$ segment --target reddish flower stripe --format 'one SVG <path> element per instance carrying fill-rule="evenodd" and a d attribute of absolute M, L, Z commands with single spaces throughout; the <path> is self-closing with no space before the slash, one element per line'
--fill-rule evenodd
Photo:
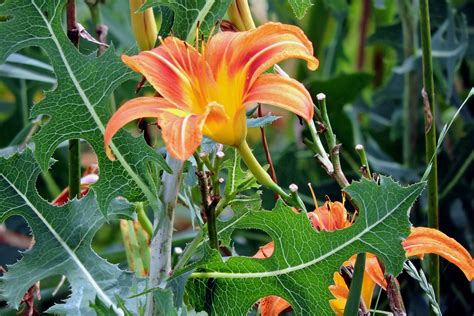
<path fill-rule="evenodd" d="M 311 120 L 314 114 L 312 99 L 310 95 L 303 85 L 296 80 L 272 74 L 266 74 L 260 76 L 255 82 L 251 90 L 247 95 L 243 103 L 262 103 L 276 106 L 292 112 L 302 117 L 307 121 Z"/>
<path fill-rule="evenodd" d="M 136 119 L 144 117 L 159 117 L 165 111 L 171 112 L 177 115 L 184 116 L 188 114 L 177 108 L 168 101 L 163 98 L 153 97 L 140 97 L 129 101 L 120 107 L 110 120 L 106 127 L 104 139 L 107 156 L 112 160 L 115 159 L 110 148 L 110 143 L 113 137 L 118 131 L 121 128 L 126 124 Z"/>
<path fill-rule="evenodd" d="M 454 239 L 449 237 L 445 234 L 435 229 L 423 227 L 413 227 L 408 238 L 402 242 L 407 257 L 416 256 L 423 258 L 424 254 L 433 253 L 442 257 L 459 267 L 470 282 L 474 277 L 474 260 L 466 249 Z"/>
<path fill-rule="evenodd" d="M 168 152 L 174 157 L 181 160 L 186 160 L 190 157 L 200 144 L 202 139 L 202 130 L 207 114 L 201 115 L 190 114 L 184 117 L 180 117 L 172 114 L 173 113 L 164 113 L 159 116 L 158 120 L 162 130 L 162 136 L 167 148 Z"/>

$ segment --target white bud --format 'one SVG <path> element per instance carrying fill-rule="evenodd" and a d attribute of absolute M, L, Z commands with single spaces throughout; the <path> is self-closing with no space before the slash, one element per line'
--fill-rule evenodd
<path fill-rule="evenodd" d="M 323 93 L 319 93 L 318 95 L 317 93 L 317 97 L 316 95 L 318 101 L 322 101 L 326 99 L 326 95 Z"/>
<path fill-rule="evenodd" d="M 183 253 L 183 249 L 180 247 L 176 247 L 175 246 L 174 251 L 177 255 L 179 255 Z"/>
<path fill-rule="evenodd" d="M 364 148 L 362 144 L 357 144 L 355 147 L 355 148 L 357 151 L 361 151 L 365 149 Z"/>
<path fill-rule="evenodd" d="M 298 190 L 298 186 L 295 184 L 290 184 L 289 188 L 292 193 L 296 193 Z"/>
<path fill-rule="evenodd" d="M 217 158 L 221 159 L 224 158 L 225 155 L 223 151 L 218 151 L 216 154 Z"/>
<path fill-rule="evenodd" d="M 206 152 L 201 152 L 199 155 L 200 158 L 204 158 L 208 156 L 208 153 Z"/>

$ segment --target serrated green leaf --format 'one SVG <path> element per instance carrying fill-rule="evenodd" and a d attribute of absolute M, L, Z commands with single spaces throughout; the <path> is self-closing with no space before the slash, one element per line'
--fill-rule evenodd
<path fill-rule="evenodd" d="M 61 18 L 66 0 L 41 1 L 35 0 L 12 1 L 8 0 L 0 8 L 0 16 L 12 17 L 5 22 L 0 22 L 0 37 L 2 41 L 0 48 L 0 65 L 12 53 L 28 46 L 38 46 L 45 50 L 50 59 L 58 81 L 58 87 L 53 91 L 47 92 L 45 99 L 33 107 L 31 116 L 45 115 L 51 118 L 34 137 L 35 147 L 35 155 L 42 169 L 46 169 L 50 158 L 58 145 L 65 140 L 77 138 L 85 139 L 93 148 L 97 154 L 101 177 L 94 187 L 101 210 L 105 212 L 109 203 L 117 196 L 122 196 L 132 201 L 143 200 L 145 196 L 155 207 L 158 203 L 155 191 L 149 188 L 154 186 L 146 177 L 146 163 L 151 160 L 156 162 L 163 168 L 169 170 L 162 156 L 147 146 L 142 137 L 136 138 L 122 131 L 114 139 L 113 150 L 117 159 L 113 162 L 107 158 L 104 151 L 103 134 L 111 114 L 108 104 L 111 93 L 123 82 L 130 79 L 134 76 L 115 54 L 113 48 L 109 49 L 100 57 L 82 55 L 69 41 L 61 24 Z"/>
<path fill-rule="evenodd" d="M 289 3 L 292 8 L 295 15 L 298 19 L 302 19 L 305 15 L 307 11 L 313 4 L 311 0 L 288 0 Z"/>
<path fill-rule="evenodd" d="M 218 218 L 217 225 L 217 232 L 220 240 L 224 245 L 229 246 L 231 241 L 231 237 L 236 227 L 236 223 L 237 223 L 248 216 L 253 212 L 260 210 L 262 202 L 260 194 L 256 192 L 256 194 L 249 196 L 240 196 L 233 201 L 230 205 L 230 209 L 233 213 L 231 218 L 226 220 L 222 220 L 221 218 Z"/>
<path fill-rule="evenodd" d="M 155 301 L 156 299 L 156 305 L 160 316 L 161 315 L 174 316 L 178 316 L 178 312 L 175 307 L 174 305 L 173 292 L 169 289 L 156 289 L 153 294 Z"/>
<path fill-rule="evenodd" d="M 34 158 L 32 151 L 28 148 L 21 154 L 15 154 L 7 158 L 0 157 L 0 223 L 14 215 L 22 216 L 28 222 L 35 238 L 35 243 L 31 250 L 24 252 L 21 260 L 8 267 L 8 271 L 1 277 L 2 285 L 1 292 L 11 306 L 17 308 L 24 294 L 34 283 L 50 276 L 65 275 L 71 287 L 71 295 L 64 304 L 52 306 L 48 312 L 61 313 L 70 315 L 91 314 L 89 304 L 97 296 L 107 305 L 118 311 L 114 295 L 127 296 L 136 282 L 132 274 L 123 271 L 98 256 L 91 248 L 91 242 L 96 232 L 106 221 L 99 209 L 93 191 L 80 200 L 75 200 L 61 207 L 53 206 L 38 195 L 35 184 L 41 169 Z M 109 212 L 111 216 L 131 216 L 133 209 L 127 202 L 114 200 L 111 205 Z"/>
<path fill-rule="evenodd" d="M 298 214 L 280 201 L 272 212 L 265 211 L 253 212 L 238 222 L 236 228 L 259 229 L 269 234 L 276 246 L 272 256 L 266 259 L 259 259 L 244 257 L 231 257 L 224 262 L 216 251 L 200 264 L 192 275 L 187 289 L 192 304 L 198 309 L 205 309 L 206 296 L 211 314 L 244 315 L 260 298 L 276 294 L 288 301 L 297 315 L 334 315 L 328 301 L 331 297 L 328 287 L 332 282 L 333 273 L 338 270 L 342 263 L 356 253 L 370 252 L 376 255 L 384 264 L 386 273 L 397 275 L 401 272 L 405 256 L 401 242 L 409 233 L 410 224 L 408 218 L 408 213 L 411 206 L 423 190 L 425 183 L 419 183 L 406 187 L 401 186 L 390 178 L 382 177 L 380 185 L 365 179 L 360 182 L 354 182 L 345 190 L 359 207 L 360 215 L 352 227 L 332 232 L 317 232 L 311 225 L 304 213 Z M 208 287 L 209 279 L 214 279 L 212 287 Z"/>
<path fill-rule="evenodd" d="M 198 25 L 200 30 L 204 34 L 208 34 L 215 24 L 215 23 L 223 18 L 232 0 L 147 0 L 143 6 L 139 9 L 142 11 L 148 8 L 158 6 L 169 6 L 174 12 L 173 35 L 190 43 L 194 41 Z"/>
<path fill-rule="evenodd" d="M 247 127 L 250 128 L 264 127 L 268 125 L 270 125 L 275 121 L 281 118 L 281 116 L 276 116 L 271 114 L 267 114 L 267 115 L 261 117 L 253 118 L 248 118 L 247 121 Z"/>

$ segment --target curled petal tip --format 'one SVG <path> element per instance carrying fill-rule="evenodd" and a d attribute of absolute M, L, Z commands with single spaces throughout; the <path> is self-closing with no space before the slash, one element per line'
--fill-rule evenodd
<path fill-rule="evenodd" d="M 309 70 L 314 71 L 318 69 L 319 67 L 319 61 L 318 59 L 314 57 L 314 59 L 308 61 L 307 64 L 308 69 L 311 69 Z"/>
<path fill-rule="evenodd" d="M 121 55 L 121 58 L 122 62 L 132 69 L 132 70 L 136 72 L 140 72 L 139 66 L 138 63 L 133 56 L 123 55 Z"/>
<path fill-rule="evenodd" d="M 407 239 L 402 242 L 407 257 L 414 256 L 421 257 L 425 254 L 433 253 L 442 257 L 459 267 L 464 273 L 467 279 L 471 281 L 474 277 L 474 260 L 466 249 L 454 239 L 449 237 L 440 231 L 435 229 L 424 227 L 413 227 L 410 234 Z"/>

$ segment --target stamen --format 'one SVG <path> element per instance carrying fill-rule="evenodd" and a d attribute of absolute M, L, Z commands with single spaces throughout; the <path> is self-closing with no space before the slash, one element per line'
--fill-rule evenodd
<path fill-rule="evenodd" d="M 217 27 L 218 24 L 219 26 L 220 22 L 221 21 L 216 21 L 211 30 L 208 37 L 206 44 L 206 46 L 209 45 L 210 40 L 214 33 Z"/>
<path fill-rule="evenodd" d="M 183 69 L 182 64 L 178 62 L 174 56 L 174 55 L 168 46 L 164 44 L 164 41 L 160 35 L 158 38 L 161 44 L 161 46 L 164 49 L 171 59 L 176 67 L 182 72 L 186 75 L 187 72 Z M 176 46 L 176 40 L 172 39 Z M 179 52 L 179 48 L 177 46 L 177 52 Z"/>
<path fill-rule="evenodd" d="M 332 209 L 331 210 L 331 206 L 330 202 L 331 204 L 330 200 L 327 204 L 328 212 L 328 220 L 330 228 L 331 232 L 332 231 L 335 229 L 335 224 L 333 220 Z"/>
<path fill-rule="evenodd" d="M 177 52 L 179 52 L 179 56 L 181 61 L 181 65 L 185 65 L 185 62 L 181 53 L 181 48 L 178 46 L 177 41 L 178 40 L 173 40 L 173 43 Z M 186 43 L 187 42 L 182 42 L 184 43 L 186 48 L 187 48 Z M 190 66 L 189 64 L 188 66 Z"/>
<path fill-rule="evenodd" d="M 311 183 L 308 183 L 308 186 L 310 190 L 312 196 L 316 209 L 318 209 L 319 208 L 316 196 L 315 195 L 314 191 L 312 187 Z"/>
<path fill-rule="evenodd" d="M 196 26 L 195 43 L 195 47 L 198 52 L 199 50 L 199 36 L 200 26 L 200 22 L 198 19 Z"/>
<path fill-rule="evenodd" d="M 201 34 L 201 55 L 204 56 L 205 54 L 205 50 L 206 46 L 204 42 L 204 34 Z"/>

